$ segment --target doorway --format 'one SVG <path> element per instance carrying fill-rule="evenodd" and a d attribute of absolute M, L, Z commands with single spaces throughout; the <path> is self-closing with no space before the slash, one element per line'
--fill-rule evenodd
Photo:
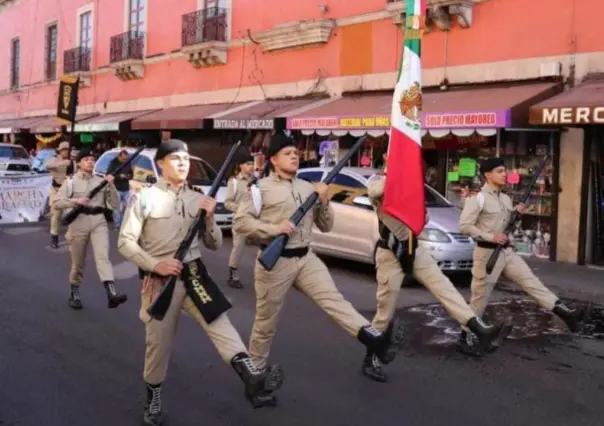
<path fill-rule="evenodd" d="M 586 263 L 598 266 L 604 266 L 604 129 L 598 129 L 597 131 L 593 131 L 588 159 L 587 170 L 588 179 L 586 229 L 585 247 Z"/>

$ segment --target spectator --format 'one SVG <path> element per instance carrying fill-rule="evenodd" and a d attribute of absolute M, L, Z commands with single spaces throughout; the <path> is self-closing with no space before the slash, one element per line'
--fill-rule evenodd
<path fill-rule="evenodd" d="M 121 171 L 119 175 L 115 176 L 114 183 L 119 194 L 120 202 L 119 208 L 114 213 L 113 222 L 116 229 L 120 228 L 123 215 L 128 199 L 130 187 L 129 182 L 133 175 L 132 169 L 129 164 L 125 169 Z M 127 150 L 122 150 L 118 155 L 118 156 L 111 161 L 108 167 L 107 173 L 112 173 L 120 167 L 129 157 Z"/>

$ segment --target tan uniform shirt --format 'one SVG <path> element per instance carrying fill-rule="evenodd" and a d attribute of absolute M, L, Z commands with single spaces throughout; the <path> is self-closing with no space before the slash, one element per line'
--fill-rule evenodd
<path fill-rule="evenodd" d="M 126 210 L 118 238 L 118 252 L 129 260 L 145 271 L 153 271 L 159 262 L 172 259 L 195 219 L 200 209 L 200 202 L 206 196 L 185 186 L 178 192 L 161 178 L 156 185 L 140 189 L 140 193 L 133 195 Z M 202 238 L 205 246 L 212 250 L 216 250 L 222 246 L 222 232 L 213 219 L 206 219 L 205 228 Z M 184 263 L 201 258 L 198 238 L 194 240 L 183 261 Z"/>
<path fill-rule="evenodd" d="M 460 231 L 476 240 L 492 242 L 494 234 L 503 232 L 511 214 L 514 209 L 511 198 L 507 195 L 485 184 L 479 194 L 467 197 L 460 218 Z"/>
<path fill-rule="evenodd" d="M 409 237 L 409 228 L 398 219 L 384 212 L 381 208 L 385 186 L 385 175 L 379 174 L 371 177 L 368 182 L 368 195 L 372 202 L 377 213 L 378 218 L 399 241 L 406 241 Z"/>
<path fill-rule="evenodd" d="M 66 209 L 76 207 L 72 199 L 87 197 L 93 189 L 102 183 L 105 180 L 99 176 L 86 174 L 80 171 L 76 173 L 73 177 L 65 180 L 59 190 L 58 197 L 53 205 L 59 209 Z M 109 208 L 115 210 L 119 207 L 119 194 L 113 184 L 107 184 L 94 198 L 90 199 L 87 207 L 98 207 Z"/>
<path fill-rule="evenodd" d="M 71 163 L 71 159 L 64 159 L 58 155 L 51 158 L 46 162 L 46 166 L 49 171 L 52 178 L 58 185 L 62 185 L 67 175 L 67 169 Z"/>
<path fill-rule="evenodd" d="M 278 224 L 284 220 L 288 220 L 298 208 L 314 191 L 313 185 L 304 180 L 295 178 L 292 180 L 283 178 L 272 172 L 269 176 L 258 181 L 257 186 L 259 190 L 261 202 L 261 207 L 258 213 L 253 200 L 252 191 L 246 191 L 233 220 L 233 230 L 237 233 L 266 242 L 278 235 Z M 319 203 L 305 216 L 289 239 L 286 248 L 308 247 L 311 239 L 313 221 L 322 232 L 329 232 L 333 227 L 333 210 L 329 204 L 326 207 Z"/>
<path fill-rule="evenodd" d="M 224 204 L 226 208 L 232 212 L 236 212 L 239 204 L 244 195 L 248 189 L 248 185 L 251 179 L 247 179 L 240 174 L 236 177 L 231 179 L 228 183 L 228 189 L 226 198 Z"/>

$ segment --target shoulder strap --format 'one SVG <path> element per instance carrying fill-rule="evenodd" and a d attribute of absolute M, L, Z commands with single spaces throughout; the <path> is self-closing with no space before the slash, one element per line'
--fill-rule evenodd
<path fill-rule="evenodd" d="M 235 177 L 234 176 L 231 180 L 232 185 L 233 193 L 236 193 L 237 191 L 237 178 Z"/>
<path fill-rule="evenodd" d="M 257 216 L 259 216 L 262 208 L 262 201 L 261 192 L 259 186 L 256 184 L 250 186 L 250 190 L 253 203 L 256 213 Z"/>
<path fill-rule="evenodd" d="M 483 210 L 485 198 L 484 200 L 484 194 L 481 192 L 479 192 L 476 196 L 478 205 L 479 207 L 479 212 Z"/>
<path fill-rule="evenodd" d="M 71 177 L 67 179 L 67 196 L 68 198 L 72 198 L 73 194 L 73 177 Z"/>

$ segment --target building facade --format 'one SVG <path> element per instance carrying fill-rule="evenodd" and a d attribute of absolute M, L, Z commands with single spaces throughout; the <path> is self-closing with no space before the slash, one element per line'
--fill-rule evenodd
<path fill-rule="evenodd" d="M 52 134 L 60 129 L 54 124 L 60 75 L 79 74 L 80 83 L 77 132 L 122 131 L 202 131 L 216 139 L 219 131 L 287 129 L 304 138 L 349 138 L 364 135 L 372 139 L 387 138 L 392 93 L 398 70 L 403 39 L 404 1 L 387 0 L 296 2 L 241 0 L 181 0 L 174 2 L 155 0 L 73 0 L 46 2 L 39 0 L 0 0 L 0 104 L 0 127 L 4 133 Z M 601 5 L 599 0 L 469 0 L 428 0 L 427 29 L 422 48 L 424 94 L 422 120 L 426 130 L 424 145 L 434 151 L 433 162 L 439 171 L 441 191 L 452 197 L 474 177 L 476 160 L 486 155 L 503 155 L 513 172 L 510 183 L 520 189 L 543 155 L 550 155 L 545 182 L 539 182 L 534 197 L 534 220 L 517 235 L 526 250 L 557 261 L 599 263 L 585 255 L 585 245 L 594 246 L 584 230 L 589 201 L 578 200 L 585 192 L 586 171 L 592 144 L 583 135 L 592 131 L 581 122 L 529 123 L 529 108 L 575 86 L 592 73 L 604 70 L 604 41 L 594 12 Z"/>

